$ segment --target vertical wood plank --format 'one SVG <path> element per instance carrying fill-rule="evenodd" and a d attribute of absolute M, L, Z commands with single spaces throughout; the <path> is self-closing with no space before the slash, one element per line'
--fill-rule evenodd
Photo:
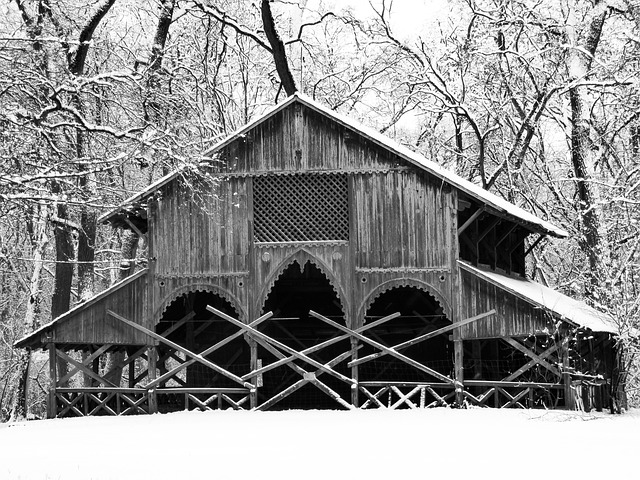
<path fill-rule="evenodd" d="M 47 418 L 51 419 L 57 416 L 57 403 L 56 399 L 57 381 L 56 356 L 56 348 L 54 342 L 48 342 L 47 345 L 49 356 L 49 372 L 50 380 L 48 396 L 47 413 Z"/>

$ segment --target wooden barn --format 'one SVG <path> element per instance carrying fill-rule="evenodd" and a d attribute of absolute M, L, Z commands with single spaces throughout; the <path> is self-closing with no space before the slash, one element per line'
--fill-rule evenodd
<path fill-rule="evenodd" d="M 588 306 L 525 278 L 526 258 L 544 236 L 565 237 L 567 233 L 444 169 L 405 148 L 297 93 L 206 152 L 214 161 L 195 170 L 182 169 L 168 175 L 100 218 L 103 222 L 143 234 L 148 245 L 147 267 L 16 342 L 18 347 L 49 350 L 50 363 L 49 417 L 162 412 L 185 409 L 408 408 L 467 404 L 497 407 L 598 408 L 608 403 L 614 367 L 614 322 Z M 56 372 L 57 359 L 68 361 L 68 371 Z"/>

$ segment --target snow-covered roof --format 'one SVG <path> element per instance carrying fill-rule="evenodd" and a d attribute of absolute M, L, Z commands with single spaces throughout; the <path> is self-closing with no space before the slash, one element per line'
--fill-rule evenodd
<path fill-rule="evenodd" d="M 584 327 L 596 332 L 618 333 L 618 329 L 613 319 L 609 316 L 592 308 L 584 302 L 574 299 L 550 288 L 522 277 L 502 274 L 494 271 L 479 268 L 462 261 L 457 261 L 461 268 L 538 307 L 543 308 L 558 316 L 561 320 L 566 321 L 576 326 Z"/>
<path fill-rule="evenodd" d="M 147 274 L 148 269 L 145 268 L 126 278 L 118 282 L 84 302 L 80 303 L 61 315 L 15 342 L 13 346 L 20 348 L 29 347 L 34 341 L 38 341 L 41 334 L 49 330 L 54 326 L 70 318 L 79 312 L 91 306 L 110 295 L 115 291 L 129 284 L 142 276 Z"/>
<path fill-rule="evenodd" d="M 307 96 L 299 93 L 295 93 L 284 101 L 270 109 L 243 127 L 219 142 L 205 152 L 206 156 L 216 152 L 243 135 L 257 125 L 263 122 L 294 102 L 298 102 L 348 128 L 363 136 L 373 142 L 391 151 L 412 164 L 445 181 L 498 213 L 512 217 L 545 233 L 558 237 L 568 237 L 567 232 L 492 193 L 446 169 L 369 127 L 365 126 L 354 120 L 330 109 Z M 107 221 L 119 213 L 148 196 L 180 174 L 183 170 L 179 169 L 154 183 L 141 192 L 133 196 L 99 218 L 99 222 Z"/>

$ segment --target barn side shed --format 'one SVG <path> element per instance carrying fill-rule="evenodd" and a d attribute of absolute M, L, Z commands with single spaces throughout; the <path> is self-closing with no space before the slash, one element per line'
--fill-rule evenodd
<path fill-rule="evenodd" d="M 51 363 L 50 416 L 144 413 L 181 409 L 402 408 L 470 404 L 494 407 L 600 407 L 608 403 L 614 371 L 615 321 L 588 306 L 525 278 L 527 257 L 544 236 L 567 237 L 567 232 L 484 190 L 407 149 L 304 96 L 297 93 L 205 152 L 212 161 L 171 173 L 101 217 L 101 221 L 138 232 L 149 243 L 147 267 L 18 341 L 18 348 L 49 348 Z M 121 351 L 121 361 L 106 371 L 105 354 Z M 68 372 L 56 372 L 54 359 L 63 358 L 71 365 Z M 81 375 L 92 377 L 92 385 L 79 385 Z M 87 351 L 83 361 L 72 352 Z"/>

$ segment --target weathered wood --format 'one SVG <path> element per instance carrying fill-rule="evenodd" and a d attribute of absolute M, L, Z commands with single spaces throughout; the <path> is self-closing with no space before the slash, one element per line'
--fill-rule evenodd
<path fill-rule="evenodd" d="M 147 388 L 151 388 L 159 384 L 164 382 L 173 377 L 179 372 L 196 362 L 196 359 L 193 358 L 182 363 L 170 371 L 162 375 L 157 379 L 147 385 Z M 200 356 L 204 357 L 223 347 L 232 341 L 242 336 L 244 332 L 240 331 L 231 335 L 208 348 L 199 354 Z M 256 327 L 268 319 L 272 317 L 273 313 L 269 312 L 250 323 L 251 326 Z M 245 375 L 242 379 L 243 380 L 247 379 L 254 375 Z"/>
<path fill-rule="evenodd" d="M 400 350 L 435 337 L 461 327 L 477 321 L 495 314 L 496 310 L 491 310 L 484 313 L 452 324 L 433 331 L 415 338 L 390 347 L 395 350 Z M 388 354 L 387 352 L 381 351 L 358 359 L 351 362 L 347 365 L 350 367 L 364 363 L 379 358 Z"/>
<path fill-rule="evenodd" d="M 345 334 L 327 340 L 311 347 L 303 349 L 300 353 L 307 355 L 317 352 L 329 346 L 344 340 L 350 338 L 351 334 Z M 253 376 L 263 374 L 268 371 L 278 367 L 284 364 L 292 361 L 295 357 L 291 356 L 271 363 L 242 376 L 241 378 L 246 379 L 253 377 Z M 356 332 L 361 333 L 372 328 L 383 324 L 401 315 L 397 312 L 382 318 L 376 321 L 361 327 L 355 330 Z M 351 363 L 347 366 L 351 367 Z"/>
<path fill-rule="evenodd" d="M 348 333 L 361 341 L 377 348 L 413 367 L 436 378 L 445 382 L 453 383 L 454 380 L 408 357 L 391 348 L 385 346 L 378 342 L 374 341 L 327 318 L 311 310 L 309 314 L 342 331 Z"/>
<path fill-rule="evenodd" d="M 90 377 L 100 383 L 104 384 L 105 386 L 116 387 L 113 383 L 95 373 L 92 369 L 89 368 L 85 365 L 76 361 L 64 352 L 56 348 L 56 355 L 64 360 L 71 365 L 75 367 L 79 371 Z"/>
<path fill-rule="evenodd" d="M 90 355 L 83 359 L 81 364 L 85 367 L 88 368 L 91 363 L 93 370 L 96 374 L 94 361 L 96 360 L 112 346 L 111 344 L 106 344 L 101 347 L 90 354 Z M 79 367 L 75 367 L 59 380 L 59 385 L 64 385 L 68 384 L 68 380 L 72 378 L 76 374 L 80 372 Z M 104 376 L 107 377 L 107 375 Z"/>
<path fill-rule="evenodd" d="M 509 337 L 502 337 L 503 340 L 513 347 L 534 360 L 540 365 L 548 370 L 558 377 L 562 377 L 561 372 L 554 366 L 550 364 L 543 358 L 521 344 L 514 339 Z"/>
<path fill-rule="evenodd" d="M 183 353 L 198 362 L 208 367 L 226 377 L 248 388 L 255 388 L 251 383 L 243 381 L 241 378 L 217 365 L 202 356 L 195 353 L 145 328 L 130 321 L 111 311 L 108 311 L 108 314 L 144 333 L 156 340 L 169 346 L 174 349 Z"/>
<path fill-rule="evenodd" d="M 47 419 L 55 418 L 57 414 L 57 406 L 56 395 L 57 383 L 56 354 L 56 350 L 55 343 L 49 341 L 47 345 L 49 356 L 49 376 L 50 380 L 49 387 L 47 409 Z"/>
<path fill-rule="evenodd" d="M 474 223 L 478 217 L 484 213 L 484 209 L 485 208 L 481 207 L 477 209 L 463 225 L 459 227 L 457 232 L 459 236 L 463 234 L 468 227 Z"/>
<path fill-rule="evenodd" d="M 319 382 L 312 381 L 310 377 L 304 377 L 279 393 L 260 405 L 259 410 L 266 410 L 293 393 L 308 383 L 312 383 L 317 387 L 324 391 L 332 398 L 341 405 L 348 409 L 354 409 L 353 405 L 350 404 L 341 399 L 341 397 L 334 392 L 323 389 L 324 385 Z M 351 351 L 346 351 L 325 364 L 325 365 L 331 368 L 340 363 L 351 355 Z M 312 373 L 316 378 L 325 372 L 318 370 Z"/>
<path fill-rule="evenodd" d="M 147 355 L 148 363 L 148 375 L 150 382 L 154 381 L 156 377 L 157 361 L 157 347 L 154 345 L 148 347 Z M 155 389 L 151 388 L 148 391 L 149 401 L 149 405 L 150 413 L 158 413 L 158 406 L 157 397 Z"/>
<path fill-rule="evenodd" d="M 352 379 L 347 377 L 336 371 L 282 343 L 260 332 L 254 328 L 241 322 L 210 306 L 205 307 L 213 313 L 227 320 L 248 333 L 255 338 L 264 341 L 293 356 L 349 384 L 358 384 Z"/>

